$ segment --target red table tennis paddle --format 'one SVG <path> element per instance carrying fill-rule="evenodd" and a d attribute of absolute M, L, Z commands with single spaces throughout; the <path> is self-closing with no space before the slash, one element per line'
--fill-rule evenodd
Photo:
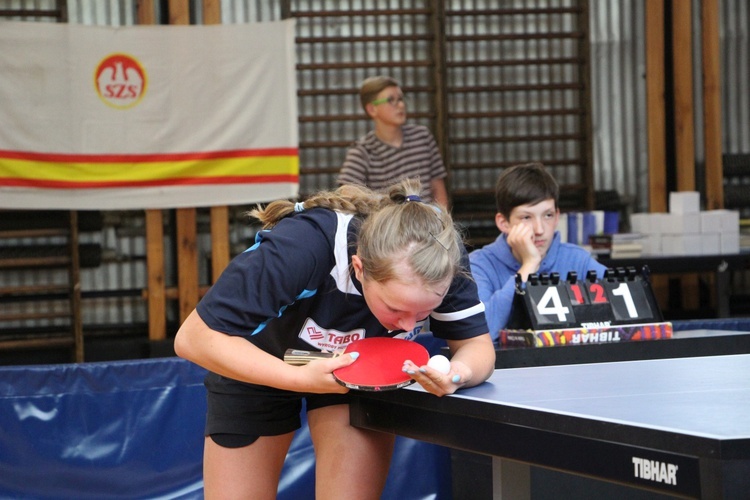
<path fill-rule="evenodd" d="M 333 374 L 338 383 L 351 389 L 366 391 L 384 391 L 397 389 L 409 385 L 415 381 L 406 373 L 401 370 L 406 360 L 410 360 L 418 366 L 426 365 L 430 357 L 426 348 L 417 342 L 387 337 L 374 337 L 357 340 L 348 345 L 344 351 L 338 352 L 325 352 L 288 349 L 285 354 L 284 361 L 294 365 L 303 365 L 316 359 L 331 358 L 349 352 L 359 352 L 359 357 L 352 364 L 335 370 Z"/>

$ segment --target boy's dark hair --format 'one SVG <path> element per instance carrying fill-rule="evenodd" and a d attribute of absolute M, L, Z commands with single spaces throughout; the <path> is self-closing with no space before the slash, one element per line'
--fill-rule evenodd
<path fill-rule="evenodd" d="M 526 204 L 533 205 L 548 199 L 554 199 L 555 207 L 558 208 L 559 196 L 559 185 L 552 175 L 545 169 L 543 164 L 536 162 L 512 166 L 502 171 L 496 183 L 495 194 L 497 212 L 508 218 L 515 207 Z"/>

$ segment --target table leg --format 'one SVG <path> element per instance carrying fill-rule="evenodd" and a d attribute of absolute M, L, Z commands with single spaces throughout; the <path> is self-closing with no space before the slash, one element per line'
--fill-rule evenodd
<path fill-rule="evenodd" d="M 730 301 L 730 275 L 729 266 L 726 261 L 722 260 L 717 269 L 715 275 L 716 296 L 717 302 L 717 318 L 726 318 L 730 317 L 729 303 Z"/>
<path fill-rule="evenodd" d="M 493 469 L 493 500 L 530 500 L 531 496 L 531 468 L 528 464 L 516 461 L 498 457 L 493 457 L 492 463 Z"/>

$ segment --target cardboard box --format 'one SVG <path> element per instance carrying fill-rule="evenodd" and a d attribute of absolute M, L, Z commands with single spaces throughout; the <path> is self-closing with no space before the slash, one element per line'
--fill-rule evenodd
<path fill-rule="evenodd" d="M 739 232 L 739 212 L 735 210 L 725 210 L 716 210 L 704 211 L 700 213 L 701 221 L 701 232 L 718 232 L 722 233 L 729 232 Z"/>
<path fill-rule="evenodd" d="M 658 222 L 661 234 L 676 234 L 699 233 L 701 232 L 701 213 L 696 213 L 676 214 L 670 213 L 668 214 L 663 214 L 658 218 Z"/>
<path fill-rule="evenodd" d="M 642 251 L 642 255 L 658 256 L 663 254 L 662 247 L 662 236 L 658 234 L 646 234 L 642 240 L 643 247 Z"/>
<path fill-rule="evenodd" d="M 702 233 L 701 243 L 702 255 L 717 255 L 721 254 L 721 234 L 717 232 L 712 233 Z"/>
<path fill-rule="evenodd" d="M 662 237 L 662 254 L 665 255 L 677 256 L 698 255 L 702 254 L 702 234 L 698 233 L 690 233 L 686 234 L 664 234 Z"/>
<path fill-rule="evenodd" d="M 721 238 L 721 254 L 724 255 L 731 254 L 735 254 L 739 253 L 740 249 L 740 242 L 739 231 L 735 232 L 721 233 L 720 240 Z"/>
<path fill-rule="evenodd" d="M 698 213 L 700 210 L 700 193 L 696 191 L 683 191 L 681 192 L 670 192 L 669 201 L 669 213 L 676 214 Z"/>
<path fill-rule="evenodd" d="M 644 234 L 652 234 L 651 225 L 653 219 L 650 213 L 634 213 L 630 215 L 630 223 L 631 231 Z"/>

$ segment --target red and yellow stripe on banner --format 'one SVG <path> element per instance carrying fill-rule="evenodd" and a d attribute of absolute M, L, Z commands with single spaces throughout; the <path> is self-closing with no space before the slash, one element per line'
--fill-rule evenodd
<path fill-rule="evenodd" d="M 155 186 L 170 186 L 235 184 L 297 183 L 299 179 L 299 167 L 298 150 L 294 148 L 271 148 L 209 152 L 158 154 L 113 154 L 98 155 L 39 153 L 7 151 L 0 150 L 0 187 L 48 188 L 53 189 L 124 188 Z"/>

